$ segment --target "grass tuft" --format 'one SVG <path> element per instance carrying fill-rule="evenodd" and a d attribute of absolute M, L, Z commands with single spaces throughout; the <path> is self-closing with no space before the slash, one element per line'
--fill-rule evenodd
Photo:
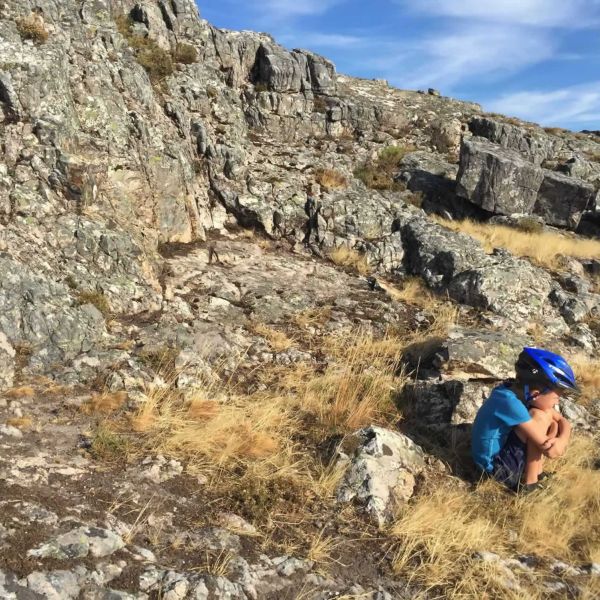
<path fill-rule="evenodd" d="M 497 247 L 505 248 L 517 256 L 529 258 L 542 267 L 553 269 L 558 268 L 560 264 L 560 256 L 564 255 L 576 258 L 600 258 L 600 241 L 596 240 L 579 238 L 573 235 L 563 235 L 552 232 L 524 231 L 506 226 L 474 222 L 469 220 L 459 221 L 449 221 L 439 218 L 434 219 L 448 229 L 465 233 L 479 241 L 488 253 Z"/>
<path fill-rule="evenodd" d="M 347 179 L 343 174 L 335 170 L 326 168 L 320 168 L 315 171 L 315 181 L 327 191 L 331 190 L 347 188 Z"/>
<path fill-rule="evenodd" d="M 343 246 L 339 246 L 331 251 L 329 257 L 332 261 L 336 265 L 351 269 L 362 275 L 368 274 L 370 270 L 366 257 L 354 249 Z"/>

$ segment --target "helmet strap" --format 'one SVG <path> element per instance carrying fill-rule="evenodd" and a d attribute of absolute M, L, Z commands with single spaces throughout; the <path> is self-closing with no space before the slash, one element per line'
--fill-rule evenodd
<path fill-rule="evenodd" d="M 529 405 L 532 400 L 533 399 L 531 394 L 530 393 L 530 389 L 528 384 L 524 384 L 523 388 L 525 400 L 526 405 L 529 406 Z"/>

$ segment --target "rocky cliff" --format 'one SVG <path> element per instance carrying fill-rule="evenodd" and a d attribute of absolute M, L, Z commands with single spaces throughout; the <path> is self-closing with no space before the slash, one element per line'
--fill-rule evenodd
<path fill-rule="evenodd" d="M 66 425 L 53 419 L 53 412 L 89 404 L 90 393 L 124 393 L 130 410 L 139 410 L 154 385 L 171 385 L 186 398 L 209 380 L 232 379 L 249 393 L 269 389 L 256 370 L 306 365 L 318 371 L 336 360 L 314 341 L 357 328 L 377 338 L 395 331 L 408 340 L 415 331 L 429 331 L 435 341 L 402 354 L 403 369 L 414 369 L 416 379 L 402 391 L 407 419 L 421 424 L 408 432 L 422 444 L 468 425 L 490 384 L 509 376 L 518 348 L 536 341 L 590 358 L 597 349 L 600 257 L 596 249 L 575 257 L 562 253 L 552 267 L 503 247 L 490 248 L 450 225 L 465 218 L 587 244 L 599 231 L 596 197 L 600 182 L 600 138 L 594 134 L 549 130 L 498 115 L 485 115 L 479 106 L 430 93 L 396 90 L 383 81 L 356 79 L 338 74 L 332 62 L 307 50 L 287 50 L 266 34 L 218 30 L 202 19 L 193 0 L 3 0 L 0 4 L 0 382 L 8 396 L 3 409 L 13 419 L 28 413 L 45 426 L 28 436 L 9 424 L 2 433 L 8 441 L 2 472 L 15 523 L 0 526 L 0 540 L 28 558 L 4 560 L 0 589 L 9 598 L 148 598 L 293 598 L 305 591 L 389 598 L 412 593 L 407 581 L 398 582 L 385 568 L 351 567 L 327 578 L 312 571 L 315 560 L 259 554 L 247 547 L 238 525 L 192 532 L 186 526 L 198 516 L 186 497 L 199 492 L 188 480 L 164 491 L 165 480 L 180 481 L 184 461 L 147 457 L 144 467 L 101 477 L 87 454 L 73 456 L 77 436 L 91 424 L 81 416 Z M 341 502 L 355 501 L 382 525 L 390 519 L 394 495 L 408 500 L 418 479 L 433 463 L 409 437 L 378 428 L 360 430 L 357 455 L 336 495 Z M 97 505 L 120 488 L 136 492 L 136 506 L 147 492 L 170 505 L 164 535 L 197 537 L 188 543 L 234 561 L 233 575 L 185 571 L 189 555 L 161 547 L 158 560 L 113 512 Z M 436 312 L 389 290 L 415 276 L 424 283 L 419 295 L 451 304 L 458 318 L 450 332 L 435 329 Z M 31 522 L 43 525 L 17 549 L 13 531 Z M 595 419 L 584 408 L 564 405 L 584 431 Z M 29 487 L 42 481 L 63 495 L 50 501 Z M 381 559 L 381 552 L 366 546 L 367 562 Z M 277 345 L 276 332 L 295 341 Z M 177 501 L 184 520 L 173 521 Z M 339 267 L 343 252 L 352 268 Z M 25 383 L 34 391 L 17 398 Z M 24 488 L 36 502 L 24 502 Z M 111 564 L 103 558 L 122 552 Z M 165 365 L 178 375 L 171 382 Z M 590 576 L 582 569 L 575 581 Z"/>

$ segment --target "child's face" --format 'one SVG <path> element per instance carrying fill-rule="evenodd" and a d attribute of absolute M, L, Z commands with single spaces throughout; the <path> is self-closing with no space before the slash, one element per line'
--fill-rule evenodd
<path fill-rule="evenodd" d="M 552 390 L 548 390 L 540 393 L 535 396 L 531 402 L 531 405 L 535 407 L 543 410 L 547 410 L 552 409 L 555 405 L 559 403 L 560 395 L 556 391 Z"/>

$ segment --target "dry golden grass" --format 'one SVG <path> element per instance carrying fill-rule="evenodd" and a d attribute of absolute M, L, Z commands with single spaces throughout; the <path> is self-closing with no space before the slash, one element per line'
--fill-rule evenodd
<path fill-rule="evenodd" d="M 93 394 L 91 399 L 83 404 L 80 410 L 86 414 L 110 414 L 122 408 L 125 403 L 128 399 L 128 394 L 124 391 L 118 391 L 116 392 L 106 392 L 102 394 Z"/>
<path fill-rule="evenodd" d="M 347 179 L 343 174 L 335 170 L 326 168 L 320 168 L 315 171 L 315 181 L 326 190 L 342 189 L 347 187 Z"/>
<path fill-rule="evenodd" d="M 263 337 L 267 340 L 275 352 L 284 352 L 293 346 L 293 341 L 283 332 L 263 323 L 255 323 L 250 326 L 250 328 L 253 332 Z"/>
<path fill-rule="evenodd" d="M 339 266 L 352 269 L 362 275 L 368 274 L 370 270 L 366 257 L 357 251 L 346 246 L 339 246 L 330 252 L 329 257 L 333 263 Z"/>
<path fill-rule="evenodd" d="M 592 400 L 600 397 L 600 359 L 590 358 L 582 354 L 580 354 L 569 358 L 568 361 L 574 371 L 578 385 L 581 391 L 578 401 L 583 404 L 587 404 Z"/>
<path fill-rule="evenodd" d="M 293 318 L 293 322 L 302 329 L 310 327 L 321 327 L 327 323 L 331 317 L 332 307 L 330 306 L 319 307 L 309 308 L 298 313 Z"/>
<path fill-rule="evenodd" d="M 457 323 L 459 316 L 459 309 L 458 305 L 431 292 L 419 277 L 410 277 L 403 281 L 400 287 L 380 279 L 378 283 L 393 300 L 415 306 L 426 312 L 430 317 L 430 322 L 426 332 L 426 336 L 439 336 L 444 335 L 448 332 L 449 328 Z M 409 342 L 414 343 L 415 339 Z"/>
<path fill-rule="evenodd" d="M 287 402 L 281 398 L 259 395 L 245 397 L 222 393 L 209 387 L 205 394 L 186 400 L 172 390 L 159 389 L 149 394 L 145 403 L 133 418 L 131 424 L 134 431 L 146 435 L 148 443 L 154 451 L 186 459 L 194 463 L 208 462 L 214 466 L 221 467 L 238 461 L 271 460 L 278 454 L 285 454 L 285 431 L 291 427 L 292 419 Z"/>
<path fill-rule="evenodd" d="M 600 258 L 600 241 L 596 240 L 579 238 L 571 235 L 563 235 L 551 232 L 527 232 L 505 226 L 474 222 L 469 220 L 459 221 L 448 221 L 436 217 L 437 222 L 451 230 L 465 233 L 478 240 L 489 253 L 496 247 L 505 248 L 515 255 L 529 258 L 541 266 L 548 268 L 558 268 L 560 254 L 577 258 Z"/>
<path fill-rule="evenodd" d="M 335 548 L 341 543 L 334 538 L 335 537 L 325 535 L 322 529 L 311 541 L 307 554 L 307 559 L 312 561 L 318 565 L 322 566 L 333 562 L 332 553 Z"/>
<path fill-rule="evenodd" d="M 471 597 L 472 590 L 479 590 L 477 597 L 495 597 L 499 581 L 497 568 L 473 559 L 477 551 L 493 552 L 503 556 L 531 554 L 544 558 L 563 560 L 572 564 L 593 562 L 600 557 L 600 472 L 591 468 L 598 449 L 593 440 L 586 438 L 575 438 L 565 457 L 555 463 L 556 474 L 548 488 L 528 496 L 511 496 L 492 480 L 483 481 L 474 492 L 449 486 L 423 494 L 400 513 L 390 532 L 399 541 L 393 563 L 396 570 L 428 588 L 451 598 Z"/>
<path fill-rule="evenodd" d="M 22 417 L 15 417 L 7 419 L 6 424 L 23 430 L 27 430 L 33 428 L 33 419 L 27 415 Z"/>
<path fill-rule="evenodd" d="M 22 386 L 20 387 L 12 388 L 4 392 L 4 397 L 11 399 L 16 399 L 31 398 L 35 395 L 35 391 L 33 387 L 29 386 Z"/>

